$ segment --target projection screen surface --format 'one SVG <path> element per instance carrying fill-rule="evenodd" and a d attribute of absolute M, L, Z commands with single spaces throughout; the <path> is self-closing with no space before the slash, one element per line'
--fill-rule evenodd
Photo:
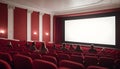
<path fill-rule="evenodd" d="M 95 18 L 79 19 L 69 20 L 65 20 L 65 31 L 64 35 L 65 37 L 65 41 L 72 42 L 76 42 L 89 43 L 104 44 L 111 45 L 115 45 L 115 16 L 110 16 L 108 17 L 101 17 Z"/>

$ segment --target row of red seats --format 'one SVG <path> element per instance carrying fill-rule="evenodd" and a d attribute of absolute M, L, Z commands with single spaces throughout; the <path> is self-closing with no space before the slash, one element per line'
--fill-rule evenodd
<path fill-rule="evenodd" d="M 26 44 L 26 41 L 14 41 L 14 40 L 12 40 L 13 41 L 13 44 L 15 48 L 12 49 L 9 49 L 10 48 L 4 47 L 4 45 L 6 46 L 7 45 L 7 43 L 4 44 L 4 45 L 0 44 L 0 47 L 1 49 L 0 49 L 0 52 L 2 50 L 3 52 L 10 52 L 13 56 L 15 53 L 20 53 L 20 54 L 23 54 L 28 56 L 31 57 L 30 55 L 30 53 L 33 53 L 27 49 L 25 45 Z M 66 57 L 61 57 L 65 55 L 69 56 L 70 59 L 71 61 L 71 58 L 72 58 L 71 56 L 74 56 L 75 55 L 76 56 L 76 55 L 80 55 L 81 53 L 78 53 L 76 54 L 76 53 L 73 53 L 71 54 L 71 52 L 56 51 L 58 55 L 58 56 L 56 57 L 56 55 L 53 55 L 53 54 L 47 54 L 47 55 L 52 55 L 55 56 L 55 58 L 57 58 L 57 63 L 59 63 L 60 60 L 66 58 Z M 119 50 L 116 50 L 114 51 L 114 49 L 106 49 L 106 50 L 104 50 L 99 56 L 101 57 L 106 56 L 107 53 L 109 54 L 109 53 L 111 53 L 110 55 L 114 56 L 113 55 L 116 55 L 115 53 L 117 53 L 117 57 L 120 51 Z M 82 61 L 80 63 L 83 63 L 85 65 L 85 68 L 86 66 L 90 65 L 86 62 L 86 59 L 85 59 L 86 58 L 86 53 L 88 55 L 89 53 L 85 52 L 84 55 L 82 56 Z M 97 63 L 97 65 L 101 65 L 101 66 L 104 66 L 105 64 L 102 65 L 101 64 L 100 62 L 101 62 L 100 58 L 97 57 L 97 62 L 96 63 Z M 52 46 L 54 45 L 52 43 L 51 44 L 47 44 L 47 46 L 48 48 L 51 49 Z M 86 46 L 82 46 L 82 48 L 83 50 L 86 49 L 87 52 L 87 49 L 89 49 L 89 47 L 86 47 Z M 0 43 L 3 43 L 10 40 L 1 40 Z M 21 44 L 20 44 L 21 46 L 20 47 L 17 47 L 17 42 L 20 43 L 21 42 Z M 107 66 L 106 67 L 110 67 L 111 68 L 111 66 L 112 66 L 113 69 L 113 65 L 110 66 L 110 65 L 108 65 L 106 62 Z M 76 60 L 76 62 L 80 60 L 80 58 L 78 58 L 78 60 L 77 60 L 77 58 L 73 60 Z M 62 53 L 63 55 L 62 56 L 60 56 L 61 54 L 58 53 Z M 40 43 L 38 42 L 38 46 L 41 46 L 39 45 Z M 32 57 L 32 58 L 36 58 L 36 57 Z M 115 57 L 113 60 L 116 59 Z M 107 58 L 110 56 L 107 56 Z M 92 59 L 90 63 L 92 62 Z M 106 60 L 103 60 L 103 61 L 106 61 Z M 99 50 L 101 50 L 101 48 Z M 25 52 L 27 52 L 26 54 Z M 29 42 L 32 43 L 32 42 Z M 107 53 L 104 52 L 107 52 Z M 66 53 L 66 54 L 63 53 Z M 114 52 L 116 52 L 114 53 Z M 70 54 L 68 55 L 68 54 Z M 104 54 L 106 54 L 104 55 Z M 113 63 L 113 61 L 112 62 Z M 113 52 L 112 52 L 113 51 Z M 53 52 L 52 53 L 53 53 Z M 91 55 L 91 54 L 90 54 Z M 98 54 L 97 54 L 98 55 Z M 95 56 L 96 57 L 96 56 Z M 119 58 L 118 58 L 119 59 Z M 12 64 L 11 64 L 12 65 Z"/>
<path fill-rule="evenodd" d="M 114 61 L 112 58 L 105 57 L 101 57 L 98 61 L 97 57 L 93 56 L 85 56 L 84 58 L 81 56 L 77 55 L 73 55 L 69 56 L 68 54 L 63 54 L 61 53 L 60 55 L 59 53 L 57 57 L 53 57 L 55 56 L 53 55 L 48 54 L 44 55 L 40 56 L 42 55 L 35 53 L 29 54 L 25 53 L 27 54 L 20 53 L 23 55 L 30 58 L 31 59 L 36 60 L 34 59 L 38 59 L 45 60 L 51 62 L 57 66 L 60 66 L 62 64 L 58 64 L 63 60 L 69 60 L 75 62 L 79 64 L 83 64 L 86 68 L 92 65 L 96 66 L 100 66 L 105 67 L 111 69 L 115 68 L 115 67 L 119 68 L 118 67 L 120 68 L 120 63 L 120 59 L 118 59 Z M 16 61 L 20 59 L 18 57 L 16 58 L 15 57 L 14 55 L 21 55 L 19 54 L 14 54 L 12 57 L 9 53 L 6 53 L 0 52 L 0 59 L 2 59 L 6 61 L 13 67 L 14 67 L 14 64 L 17 64 L 12 62 L 16 59 L 16 60 Z M 23 62 L 20 62 L 24 60 L 20 60 L 21 61 L 17 61 L 22 63 Z M 117 62 L 118 60 L 119 60 L 119 62 Z"/>
<path fill-rule="evenodd" d="M 33 61 L 32 68 L 29 69 L 43 69 L 41 68 L 48 69 L 84 69 L 84 66 L 81 64 L 76 63 L 71 61 L 66 60 L 62 60 L 60 63 L 60 66 L 62 66 L 58 68 L 53 64 L 47 61 L 41 60 L 36 59 L 36 60 Z M 4 60 L 0 60 L 0 68 L 3 69 L 11 69 L 10 65 L 5 61 Z M 107 68 L 96 66 L 90 66 L 86 69 L 107 69 Z M 26 67 L 22 68 L 23 69 Z M 20 64 L 19 66 L 21 66 Z M 71 66 L 71 64 L 72 64 L 72 65 Z M 28 67 L 29 67 L 29 66 L 28 65 Z"/>
<path fill-rule="evenodd" d="M 32 41 L 24 41 L 16 40 L 4 39 L 0 39 L 0 47 L 6 47 L 7 46 L 9 42 L 11 42 L 13 47 L 16 48 L 18 44 L 19 44 L 19 45 L 24 47 L 25 46 L 27 42 L 31 45 L 32 45 Z M 36 42 L 36 46 L 38 49 L 40 45 L 41 47 L 42 42 Z"/>
<path fill-rule="evenodd" d="M 21 51 L 22 50 L 26 51 L 29 49 L 24 48 L 27 46 L 25 46 L 27 41 L 14 40 L 4 39 L 0 39 L 0 46 L 1 50 L 5 50 L 5 48 L 8 52 L 9 48 L 6 47 L 9 42 L 11 42 L 13 46 L 15 49 L 13 50 Z M 120 54 L 119 56 L 120 53 L 120 50 L 112 49 L 108 48 L 104 48 L 104 51 L 103 48 L 99 47 L 95 47 L 98 53 L 97 54 L 97 55 L 102 56 L 106 56 L 114 58 L 120 58 Z M 88 54 L 88 49 L 90 49 L 90 46 L 84 46 L 86 45 L 80 47 L 83 49 L 83 53 L 86 54 Z M 50 50 L 53 45 L 53 43 L 46 43 L 46 45 Z M 42 42 L 36 42 L 36 47 L 39 48 L 41 46 Z M 61 45 L 62 44 L 56 44 L 56 45 L 58 49 Z M 17 48 L 17 46 L 19 43 L 21 47 L 19 48 Z M 66 47 L 69 48 L 69 44 L 66 44 Z M 27 42 L 31 45 L 33 43 L 31 42 Z M 76 47 L 75 43 L 74 46 L 75 47 Z M 20 49 L 21 48 L 23 49 Z"/>
<path fill-rule="evenodd" d="M 109 48 L 105 47 L 95 46 L 95 48 L 97 52 L 95 55 L 101 56 L 104 57 L 102 56 L 107 57 L 116 58 L 120 58 L 120 54 L 119 56 L 120 52 L 120 50 L 119 49 Z M 80 46 L 83 51 L 83 54 L 86 55 L 90 55 L 88 51 L 89 50 L 91 46 L 87 45 L 89 46 L 83 45 Z M 69 49 L 70 45 L 71 44 L 66 44 L 66 48 Z M 61 44 L 56 44 L 57 48 L 60 48 Z M 76 48 L 76 44 L 74 44 L 73 47 Z"/>
<path fill-rule="evenodd" d="M 59 67 L 56 67 L 58 66 L 53 63 L 49 61 L 47 61 L 43 59 L 36 59 L 32 60 L 30 57 L 23 55 L 19 54 L 15 54 L 17 55 L 14 55 L 13 60 L 13 69 L 42 69 L 40 68 L 45 69 L 85 69 L 85 68 L 85 66 L 83 64 L 75 62 L 68 60 L 61 60 L 59 64 Z M 99 69 L 106 69 L 108 68 L 97 66 L 88 66 L 86 69 L 90 69 L 94 68 Z M 3 68 L 4 69 L 11 69 L 11 67 L 7 64 L 6 66 L 6 62 L 4 66 L 10 67 L 8 68 Z M 2 67 L 2 66 L 4 63 L 2 65 L 0 62 L 0 65 L 1 69 L 2 69 Z M 8 61 L 2 58 L 1 60 L 7 61 L 8 63 Z"/>

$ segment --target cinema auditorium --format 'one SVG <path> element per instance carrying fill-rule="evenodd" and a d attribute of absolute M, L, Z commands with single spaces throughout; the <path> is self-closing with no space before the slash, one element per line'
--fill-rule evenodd
<path fill-rule="evenodd" d="M 0 69 L 120 69 L 120 0 L 0 0 Z"/>

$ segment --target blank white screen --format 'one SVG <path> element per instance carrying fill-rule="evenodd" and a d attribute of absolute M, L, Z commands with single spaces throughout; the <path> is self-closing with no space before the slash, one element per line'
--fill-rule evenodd
<path fill-rule="evenodd" d="M 103 17 L 95 18 L 81 19 L 69 20 L 65 20 L 65 41 L 76 42 L 91 43 L 102 44 L 115 45 L 115 16 L 111 16 L 107 17 Z"/>

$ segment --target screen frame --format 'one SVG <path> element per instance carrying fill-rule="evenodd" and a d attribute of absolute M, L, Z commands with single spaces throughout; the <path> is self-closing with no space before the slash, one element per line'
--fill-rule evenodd
<path fill-rule="evenodd" d="M 69 20 L 82 19 L 95 18 L 104 17 L 115 16 L 115 43 L 116 41 L 116 37 L 117 39 L 116 32 L 117 28 L 116 27 L 116 22 L 117 24 L 116 19 L 117 14 L 112 12 L 113 13 L 109 12 L 111 13 L 103 13 L 99 14 L 87 15 L 80 16 L 68 17 L 64 17 L 62 21 L 63 21 L 64 25 L 63 23 L 63 43 L 69 43 L 82 44 L 91 45 L 89 44 L 94 44 L 100 46 L 98 45 L 105 47 L 103 46 L 108 47 L 108 46 L 111 47 L 115 47 L 116 46 L 116 42 L 115 45 L 102 44 L 90 43 L 77 42 L 65 41 L 65 20 Z"/>

